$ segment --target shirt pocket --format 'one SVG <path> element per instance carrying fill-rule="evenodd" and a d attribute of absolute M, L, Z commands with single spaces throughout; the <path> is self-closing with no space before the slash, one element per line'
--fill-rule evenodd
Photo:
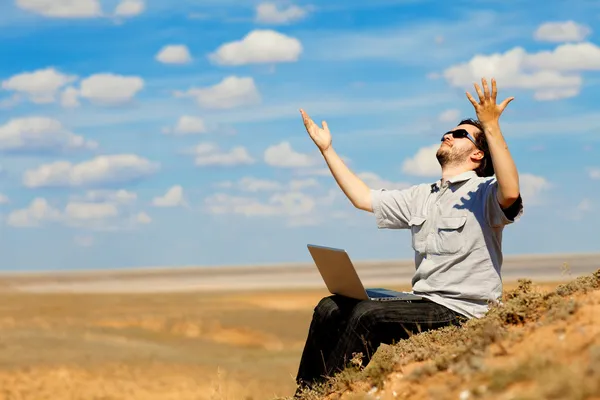
<path fill-rule="evenodd" d="M 442 216 L 439 220 L 437 226 L 437 235 L 435 235 L 436 253 L 442 255 L 456 254 L 462 250 L 465 245 L 466 239 L 466 234 L 464 230 L 467 219 L 467 216 Z"/>
<path fill-rule="evenodd" d="M 409 225 L 411 230 L 412 238 L 412 246 L 415 251 L 422 254 L 426 254 L 427 242 L 427 234 L 426 229 L 424 229 L 426 218 L 419 216 L 414 216 L 410 218 Z"/>

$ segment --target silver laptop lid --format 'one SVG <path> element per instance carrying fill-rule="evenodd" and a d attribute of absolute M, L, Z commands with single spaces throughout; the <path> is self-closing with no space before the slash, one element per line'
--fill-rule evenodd
<path fill-rule="evenodd" d="M 369 299 L 365 289 L 357 274 L 357 273 L 348 255 L 345 250 L 309 244 L 307 247 L 330 293 L 337 294 L 352 298 L 363 300 Z"/>

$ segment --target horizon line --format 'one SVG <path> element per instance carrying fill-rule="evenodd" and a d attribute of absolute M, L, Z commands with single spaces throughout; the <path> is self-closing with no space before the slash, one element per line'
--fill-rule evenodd
<path fill-rule="evenodd" d="M 315 265 L 311 260 L 307 261 L 237 264 L 205 265 L 199 264 L 170 266 L 164 265 L 133 267 L 135 266 L 120 267 L 65 269 L 34 269 L 18 270 L 0 269 L 0 278 L 23 275 L 27 276 L 34 275 L 45 275 L 64 274 L 87 275 L 117 273 L 119 274 L 153 272 L 161 272 L 193 270 L 208 270 L 212 269 L 227 270 L 247 270 L 299 268 L 304 268 Z M 564 252 L 560 253 L 537 253 L 507 254 L 503 256 L 504 262 L 511 259 L 547 259 L 555 257 L 581 257 L 598 256 L 600 265 L 600 252 L 577 252 L 567 253 Z M 397 263 L 401 265 L 410 264 L 414 264 L 414 258 L 401 258 L 393 259 L 388 258 L 384 259 L 352 259 L 352 261 L 357 267 L 361 264 L 384 263 L 382 264 Z"/>

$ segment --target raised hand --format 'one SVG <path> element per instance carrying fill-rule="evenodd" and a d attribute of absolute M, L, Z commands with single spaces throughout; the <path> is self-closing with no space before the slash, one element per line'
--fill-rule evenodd
<path fill-rule="evenodd" d="M 468 92 L 466 93 L 467 97 L 474 107 L 479 121 L 484 125 L 490 123 L 498 122 L 500 116 L 509 103 L 514 99 L 514 97 L 510 97 L 504 100 L 501 104 L 497 105 L 496 100 L 497 93 L 496 82 L 493 77 L 491 81 L 492 85 L 492 91 L 490 93 L 486 79 L 482 77 L 483 94 L 481 89 L 477 83 L 474 84 L 475 89 L 479 97 L 479 103 Z"/>
<path fill-rule="evenodd" d="M 332 140 L 330 132 L 327 123 L 324 121 L 322 121 L 322 128 L 315 124 L 313 120 L 309 117 L 303 109 L 299 109 L 302 116 L 305 127 L 309 135 L 321 151 L 325 151 L 331 146 Z"/>

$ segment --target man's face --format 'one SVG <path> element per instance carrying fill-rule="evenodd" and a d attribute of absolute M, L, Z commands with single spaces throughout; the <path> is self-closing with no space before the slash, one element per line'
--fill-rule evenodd
<path fill-rule="evenodd" d="M 450 134 L 446 134 L 436 154 L 436 156 L 442 167 L 446 165 L 455 164 L 460 164 L 469 160 L 470 155 L 476 150 L 475 145 L 467 138 L 455 138 Z M 478 128 L 469 124 L 464 124 L 458 126 L 451 130 L 452 131 L 462 129 L 466 130 L 475 139 L 480 132 Z"/>

